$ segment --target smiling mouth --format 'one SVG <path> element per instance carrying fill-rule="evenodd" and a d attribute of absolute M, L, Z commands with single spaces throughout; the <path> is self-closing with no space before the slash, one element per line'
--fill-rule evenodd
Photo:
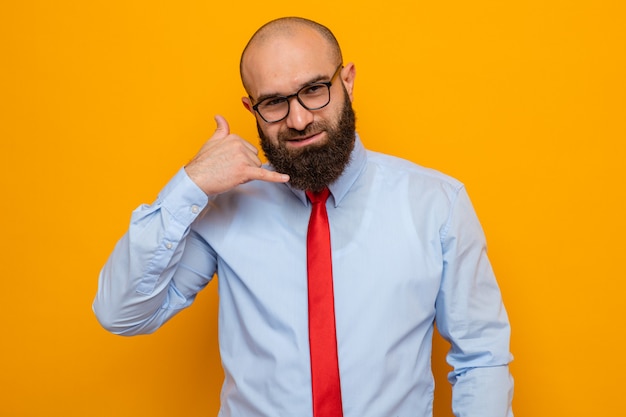
<path fill-rule="evenodd" d="M 288 141 L 293 142 L 300 142 L 305 141 L 311 138 L 316 135 L 311 135 L 313 136 L 309 136 L 300 138 L 293 138 L 288 140 Z"/>
<path fill-rule="evenodd" d="M 323 132 L 316 132 L 318 133 L 311 134 L 304 137 L 296 137 L 287 139 L 285 142 L 293 143 L 294 144 L 298 144 L 317 141 L 317 140 L 321 139 Z"/>

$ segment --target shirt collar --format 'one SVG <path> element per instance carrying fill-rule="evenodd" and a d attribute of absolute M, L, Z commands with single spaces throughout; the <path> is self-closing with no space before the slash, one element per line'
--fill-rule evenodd
<path fill-rule="evenodd" d="M 355 135 L 355 143 L 350 157 L 350 161 L 339 178 L 329 186 L 330 191 L 334 201 L 334 207 L 338 206 L 361 173 L 365 166 L 367 158 L 366 151 L 359 137 L 358 132 Z M 308 200 L 303 190 L 295 189 L 288 182 L 287 185 L 296 196 L 301 200 L 303 204 L 308 205 Z"/>

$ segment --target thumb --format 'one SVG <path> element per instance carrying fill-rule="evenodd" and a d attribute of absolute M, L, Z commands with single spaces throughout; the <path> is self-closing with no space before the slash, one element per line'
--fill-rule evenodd
<path fill-rule="evenodd" d="M 215 115 L 214 118 L 216 122 L 217 125 L 215 133 L 215 136 L 224 137 L 228 136 L 230 134 L 230 130 L 229 125 L 225 118 L 223 116 L 219 115 Z"/>

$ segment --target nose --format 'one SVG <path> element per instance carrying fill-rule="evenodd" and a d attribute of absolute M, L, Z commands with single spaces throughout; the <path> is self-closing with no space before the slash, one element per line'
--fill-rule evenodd
<path fill-rule="evenodd" d="M 290 110 L 288 115 L 285 120 L 288 127 L 294 129 L 301 131 L 305 130 L 308 125 L 313 122 L 313 113 L 309 110 L 302 106 L 295 96 L 290 102 Z"/>

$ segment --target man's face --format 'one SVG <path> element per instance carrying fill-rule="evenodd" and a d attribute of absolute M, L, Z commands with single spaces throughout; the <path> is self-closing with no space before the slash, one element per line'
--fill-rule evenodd
<path fill-rule="evenodd" d="M 330 81 L 338 64 L 328 52 L 328 43 L 314 31 L 303 30 L 294 35 L 267 40 L 248 51 L 243 68 L 244 78 L 250 97 L 243 97 L 244 106 L 255 115 L 262 147 L 269 161 L 277 171 L 290 175 L 292 186 L 302 189 L 318 190 L 330 184 L 339 177 L 347 164 L 354 144 L 355 132 L 354 114 L 351 103 L 355 67 L 351 64 L 346 65 L 333 80 L 330 90 L 330 101 L 327 106 L 317 110 L 309 110 L 302 106 L 295 97 L 289 100 L 290 111 L 286 118 L 278 122 L 268 124 L 251 107 L 262 98 L 276 95 L 287 96 L 293 94 L 309 83 Z"/>
<path fill-rule="evenodd" d="M 265 134 L 259 121 L 257 125 L 262 148 L 268 160 L 278 172 L 290 174 L 290 182 L 293 187 L 300 189 L 318 191 L 334 182 L 341 174 L 349 162 L 355 139 L 355 117 L 351 102 L 345 89 L 342 89 L 343 97 L 341 111 L 331 120 L 322 119 L 312 122 L 302 131 L 287 127 L 279 131 L 276 138 L 271 138 Z M 292 141 L 302 137 L 307 138 L 314 137 L 321 134 L 324 138 L 302 146 L 292 146 Z"/>

